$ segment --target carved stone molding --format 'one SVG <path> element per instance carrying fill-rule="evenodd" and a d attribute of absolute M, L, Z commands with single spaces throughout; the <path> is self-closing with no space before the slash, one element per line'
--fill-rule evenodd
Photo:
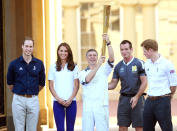
<path fill-rule="evenodd" d="M 154 5 L 158 4 L 159 0 L 139 0 L 139 4 L 144 5 Z"/>
<path fill-rule="evenodd" d="M 138 4 L 138 0 L 119 0 L 120 5 L 130 6 L 134 6 L 134 5 Z"/>
<path fill-rule="evenodd" d="M 67 7 L 72 8 L 76 8 L 80 6 L 80 2 L 77 0 L 62 0 L 62 7 L 67 8 Z"/>

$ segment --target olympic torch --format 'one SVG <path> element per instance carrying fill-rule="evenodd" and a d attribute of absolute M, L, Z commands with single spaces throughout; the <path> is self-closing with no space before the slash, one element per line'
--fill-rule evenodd
<path fill-rule="evenodd" d="M 108 5 L 104 5 L 103 19 L 103 33 L 107 33 L 109 25 L 109 21 L 110 11 L 110 7 L 112 6 Z M 105 56 L 106 45 L 106 41 L 104 40 L 103 39 L 102 50 L 102 56 Z"/>

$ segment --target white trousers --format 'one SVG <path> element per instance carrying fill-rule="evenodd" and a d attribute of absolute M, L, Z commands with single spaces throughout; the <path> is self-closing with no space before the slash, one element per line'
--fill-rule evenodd
<path fill-rule="evenodd" d="M 25 129 L 25 124 L 26 126 L 26 131 L 37 131 L 37 127 L 39 114 L 39 103 L 38 96 L 34 96 L 31 98 L 29 98 L 21 96 L 15 94 L 13 95 L 12 108 L 13 118 L 15 129 L 15 131 L 24 131 Z"/>
<path fill-rule="evenodd" d="M 84 109 L 83 107 L 82 126 L 82 131 L 94 131 L 94 127 L 96 126 L 96 131 L 109 131 L 109 107 L 107 106 L 102 106 L 98 107 L 95 107 L 91 109 Z"/>

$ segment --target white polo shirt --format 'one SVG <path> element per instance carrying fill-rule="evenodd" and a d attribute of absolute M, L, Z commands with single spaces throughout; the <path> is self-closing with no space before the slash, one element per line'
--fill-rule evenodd
<path fill-rule="evenodd" d="M 88 83 L 85 82 L 86 77 L 91 70 L 88 68 L 80 72 L 79 77 L 80 82 L 82 85 L 83 93 L 82 91 L 83 104 L 83 108 L 86 109 L 90 109 L 94 107 L 106 105 L 108 105 L 108 83 L 107 79 L 113 68 L 113 64 L 112 67 L 108 63 L 106 63 L 102 66 L 99 68 L 96 74 L 92 80 Z"/>
<path fill-rule="evenodd" d="M 70 99 L 68 98 L 72 95 L 74 87 L 74 79 L 78 79 L 78 66 L 76 65 L 73 71 L 68 70 L 67 67 L 68 64 L 65 65 L 64 69 L 61 69 L 61 71 L 57 71 L 56 68 L 56 64 L 55 64 L 51 66 L 49 70 L 48 76 L 48 80 L 53 80 L 54 82 L 54 89 L 59 97 L 65 100 Z M 76 100 L 76 98 L 72 99 L 75 100 Z M 55 98 L 54 99 L 55 101 Z"/>
<path fill-rule="evenodd" d="M 177 78 L 176 74 L 175 69 L 172 63 L 163 57 L 161 55 L 160 58 L 155 61 L 154 63 L 149 59 L 146 61 L 145 66 L 145 70 L 147 75 L 149 88 L 148 89 L 147 94 L 150 96 L 161 96 L 166 94 L 171 93 L 170 86 L 177 86 Z"/>

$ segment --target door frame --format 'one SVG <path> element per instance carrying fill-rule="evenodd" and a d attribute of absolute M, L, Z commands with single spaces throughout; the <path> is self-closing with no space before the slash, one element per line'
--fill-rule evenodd
<path fill-rule="evenodd" d="M 0 1 L 2 2 L 1 5 L 2 3 L 2 7 L 0 8 L 2 12 L 2 20 L 1 18 L 2 22 L 2 27 L 3 25 L 2 30 L 2 36 L 3 34 L 2 39 L 3 43 L 2 44 L 2 52 L 3 58 L 2 56 L 3 68 L 3 79 L 4 77 L 3 81 L 4 91 L 4 96 L 3 94 L 4 98 L 4 113 L 0 115 L 1 123 L 2 121 L 6 124 L 3 124 L 0 128 L 2 128 L 6 127 L 7 123 L 7 117 L 6 119 L 7 114 L 6 107 L 6 74 L 5 76 L 6 72 L 6 57 L 5 53 L 6 55 L 5 48 L 6 50 L 5 45 L 5 15 L 4 10 L 5 12 L 4 7 L 5 9 L 4 4 L 4 0 Z"/>

